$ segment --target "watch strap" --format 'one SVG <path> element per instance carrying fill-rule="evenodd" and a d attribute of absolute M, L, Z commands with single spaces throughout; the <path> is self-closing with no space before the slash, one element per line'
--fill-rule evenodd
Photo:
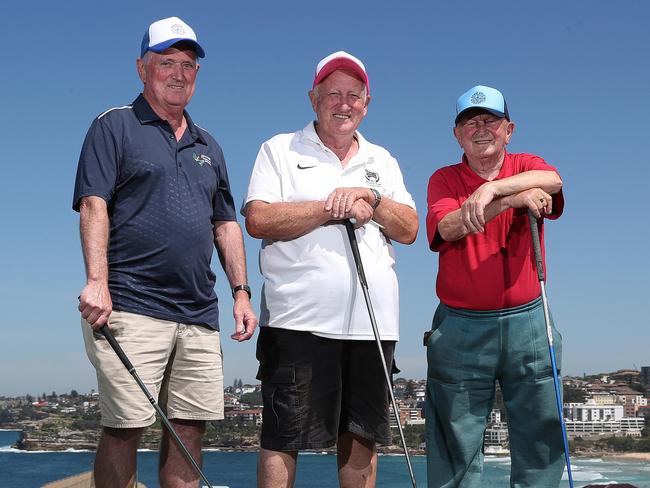
<path fill-rule="evenodd" d="M 373 194 L 375 198 L 374 202 L 371 206 L 374 211 L 379 205 L 381 201 L 382 197 L 378 190 L 374 189 L 375 188 L 370 188 L 370 189 Z"/>
<path fill-rule="evenodd" d="M 236 286 L 231 289 L 233 298 L 235 298 L 235 294 L 239 291 L 245 291 L 248 295 L 249 299 L 251 299 L 252 295 L 250 286 L 246 284 L 242 284 Z"/>

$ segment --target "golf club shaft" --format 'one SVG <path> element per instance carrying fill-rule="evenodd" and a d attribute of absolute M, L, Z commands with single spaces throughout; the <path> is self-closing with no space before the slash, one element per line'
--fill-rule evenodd
<path fill-rule="evenodd" d="M 400 437 L 402 443 L 410 477 L 413 487 L 416 488 L 416 482 L 404 435 L 399 414 L 399 410 L 394 396 L 391 379 L 388 371 L 379 333 L 374 314 L 369 293 L 368 286 L 363 266 L 360 255 L 353 224 L 349 220 L 345 220 L 344 222 L 351 248 L 357 272 L 366 303 L 375 339 L 377 344 L 387 386 L 396 419 Z"/>
<path fill-rule="evenodd" d="M 552 329 L 545 284 L 545 276 L 541 250 L 541 242 L 537 223 L 537 219 L 533 213 L 529 209 L 528 214 L 532 238 L 537 271 L 541 292 L 543 310 L 552 369 L 557 408 L 561 426 L 568 477 L 570 487 L 573 488 L 573 482 L 567 434 L 562 405 L 562 396 L 561 387 L 558 375 Z"/>
<path fill-rule="evenodd" d="M 123 350 L 110 331 L 108 327 L 105 325 L 99 329 L 128 371 L 135 380 L 138 385 L 158 414 L 165 427 L 174 440 L 185 457 L 209 488 L 213 486 L 207 478 L 172 426 L 170 422 L 145 385 L 141 380 L 135 369 Z"/>

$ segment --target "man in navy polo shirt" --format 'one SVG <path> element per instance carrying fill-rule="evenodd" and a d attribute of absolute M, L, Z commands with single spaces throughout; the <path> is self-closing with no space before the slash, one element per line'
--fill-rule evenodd
<path fill-rule="evenodd" d="M 155 411 L 97 329 L 107 324 L 129 357 L 148 389 L 156 396 L 191 454 L 199 461 L 206 420 L 223 419 L 223 381 L 215 277 L 210 267 L 213 242 L 233 291 L 235 331 L 231 338 L 238 341 L 249 340 L 258 322 L 251 306 L 242 233 L 238 225 L 221 148 L 207 132 L 193 123 L 185 108 L 194 93 L 199 57 L 205 56 L 193 30 L 179 18 L 173 17 L 152 23 L 145 34 L 136 67 L 145 89 L 131 105 L 108 110 L 95 119 L 88 132 L 80 156 L 72 208 L 80 212 L 80 231 L 87 276 L 79 304 L 87 353 L 97 372 L 103 428 L 94 467 L 97 487 L 132 486 L 135 479 L 137 445 L 145 427 L 155 422 Z M 161 443 L 160 476 L 161 486 L 198 486 L 198 476 L 165 432 Z"/>

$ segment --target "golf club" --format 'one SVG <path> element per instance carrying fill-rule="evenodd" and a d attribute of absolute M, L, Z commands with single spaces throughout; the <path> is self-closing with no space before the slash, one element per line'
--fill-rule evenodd
<path fill-rule="evenodd" d="M 566 428 L 564 418 L 562 404 L 561 386 L 558 376 L 552 330 L 545 286 L 545 280 L 544 267 L 542 257 L 539 230 L 537 224 L 537 219 L 530 209 L 528 213 L 532 237 L 535 258 L 538 277 L 540 284 L 544 317 L 549 348 L 553 377 L 557 407 L 562 432 L 566 464 L 570 488 L 573 488 L 573 482 Z"/>
<path fill-rule="evenodd" d="M 368 287 L 364 270 L 360 255 L 353 224 L 350 220 L 345 220 L 344 223 L 347 233 L 357 271 L 358 276 L 364 295 L 374 336 L 377 344 L 382 365 L 386 381 L 398 427 L 401 440 L 413 488 L 417 487 L 415 478 L 407 448 L 403 431 L 400 420 L 399 412 L 393 392 L 391 379 L 387 368 L 385 359 L 370 297 Z"/>
<path fill-rule="evenodd" d="M 187 449 L 162 410 L 139 377 L 135 369 L 123 350 L 106 325 L 99 329 L 128 371 L 132 376 L 160 417 L 165 427 L 173 438 L 187 460 L 193 467 L 209 488 L 213 486 L 209 481 L 191 454 Z"/>

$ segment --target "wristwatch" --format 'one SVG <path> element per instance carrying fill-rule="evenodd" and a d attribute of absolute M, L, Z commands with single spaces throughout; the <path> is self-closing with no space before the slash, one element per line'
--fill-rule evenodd
<path fill-rule="evenodd" d="M 382 197 L 378 190 L 374 189 L 375 188 L 370 188 L 370 190 L 373 194 L 375 198 L 374 202 L 371 206 L 374 211 L 377 208 L 381 201 Z"/>
<path fill-rule="evenodd" d="M 242 284 L 236 286 L 232 288 L 232 297 L 235 298 L 235 294 L 239 291 L 246 291 L 250 300 L 252 296 L 250 286 L 246 284 Z"/>

